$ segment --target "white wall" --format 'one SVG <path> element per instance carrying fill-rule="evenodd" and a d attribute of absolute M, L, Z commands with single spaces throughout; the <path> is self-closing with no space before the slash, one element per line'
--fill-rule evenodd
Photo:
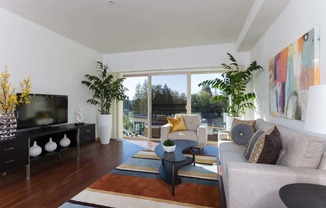
<path fill-rule="evenodd" d="M 312 0 L 308 1 L 304 0 L 292 0 L 285 9 L 266 32 L 262 38 L 257 43 L 251 52 L 251 59 L 255 60 L 264 67 L 264 71 L 257 76 L 255 80 L 254 87 L 258 96 L 259 108 L 257 112 L 257 117 L 260 117 L 272 122 L 282 124 L 291 128 L 303 131 L 304 122 L 295 120 L 286 119 L 270 116 L 269 113 L 268 64 L 268 60 L 295 41 L 301 36 L 310 30 L 315 27 L 319 28 L 321 41 L 320 42 L 320 52 L 321 84 L 326 84 L 326 72 L 324 68 L 326 67 L 326 59 L 325 55 L 326 49 L 325 41 L 322 39 L 326 38 L 326 1 L 322 0 Z"/>
<path fill-rule="evenodd" d="M 12 86 L 17 88 L 17 92 L 19 88 L 19 82 L 26 77 L 31 77 L 32 83 L 32 92 L 35 93 L 61 94 L 68 95 L 69 109 L 68 108 L 69 118 L 69 122 L 75 122 L 76 111 L 77 105 L 83 109 L 84 122 L 95 122 L 97 117 L 97 110 L 91 105 L 85 102 L 91 95 L 88 89 L 80 83 L 85 73 L 94 73 L 96 61 L 102 59 L 102 55 L 99 53 L 49 30 L 5 10 L 0 8 L 0 69 L 3 70 L 5 65 L 8 65 L 8 69 L 11 75 L 11 80 Z"/>
<path fill-rule="evenodd" d="M 185 68 L 208 67 L 220 66 L 221 63 L 228 62 L 227 52 L 231 53 L 238 61 L 241 64 L 247 65 L 250 60 L 250 52 L 236 53 L 235 48 L 235 44 L 220 44 L 218 45 L 212 45 L 192 47 L 179 48 L 156 50 L 142 51 L 125 53 L 105 54 L 103 58 L 103 62 L 109 65 L 112 71 L 116 71 L 125 72 L 149 70 L 172 69 Z"/>

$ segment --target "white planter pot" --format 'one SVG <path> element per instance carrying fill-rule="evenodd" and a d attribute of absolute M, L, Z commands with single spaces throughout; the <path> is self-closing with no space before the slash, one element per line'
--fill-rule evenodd
<path fill-rule="evenodd" d="M 240 119 L 241 121 L 242 117 L 236 117 L 226 116 L 225 123 L 226 121 L 226 129 L 227 131 L 231 131 L 233 120 L 235 118 Z"/>
<path fill-rule="evenodd" d="M 98 123 L 99 135 L 101 144 L 109 144 L 111 136 L 112 128 L 112 115 L 110 114 L 106 114 L 104 115 L 102 114 L 98 116 Z"/>
<path fill-rule="evenodd" d="M 176 149 L 176 145 L 172 146 L 168 146 L 163 145 L 162 144 L 164 151 L 169 153 L 174 151 Z"/>

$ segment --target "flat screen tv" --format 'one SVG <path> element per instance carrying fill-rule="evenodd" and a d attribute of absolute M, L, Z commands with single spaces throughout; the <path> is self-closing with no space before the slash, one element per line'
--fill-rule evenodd
<path fill-rule="evenodd" d="M 39 128 L 44 127 L 49 127 L 52 125 L 68 123 L 68 95 L 60 95 L 38 94 L 33 94 L 30 99 L 30 104 L 21 104 L 16 107 L 17 128 L 18 130 Z M 18 96 L 22 95 L 18 93 Z"/>

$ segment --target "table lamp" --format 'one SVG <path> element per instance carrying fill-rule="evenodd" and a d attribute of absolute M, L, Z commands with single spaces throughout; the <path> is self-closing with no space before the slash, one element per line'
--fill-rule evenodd
<path fill-rule="evenodd" d="M 304 129 L 313 132 L 321 134 L 326 134 L 326 127 L 325 122 L 326 124 L 326 85 L 316 85 L 310 87 L 309 90 L 308 102 L 305 116 L 305 120 Z"/>

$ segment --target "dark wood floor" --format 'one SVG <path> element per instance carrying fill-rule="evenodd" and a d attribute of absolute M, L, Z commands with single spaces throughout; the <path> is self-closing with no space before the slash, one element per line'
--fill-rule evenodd
<path fill-rule="evenodd" d="M 82 146 L 80 149 L 80 159 L 75 159 L 76 151 L 73 150 L 65 153 L 59 163 L 56 157 L 43 159 L 38 161 L 34 161 L 31 165 L 31 180 L 25 180 L 25 168 L 16 169 L 0 176 L 0 207 L 57 207 L 65 202 L 84 189 L 98 178 L 109 172 L 117 166 L 131 157 L 136 153 L 144 148 L 128 142 L 122 142 L 111 140 L 110 145 L 102 145 L 98 142 Z"/>
<path fill-rule="evenodd" d="M 85 145 L 80 148 L 80 158 L 76 160 L 76 151 L 67 151 L 58 162 L 57 157 L 43 159 L 35 161 L 31 164 L 31 180 L 25 180 L 25 168 L 20 168 L 9 172 L 5 175 L 0 175 L 0 207 L 47 207 L 58 207 L 84 189 L 97 179 L 109 172 L 141 150 L 146 148 L 147 142 L 139 142 L 139 146 L 127 141 L 121 141 L 111 140 L 109 145 L 102 145 L 98 142 Z M 217 155 L 217 151 L 216 147 L 208 146 L 204 149 L 203 154 L 210 155 Z M 149 146 L 153 149 L 153 142 L 148 142 Z"/>

